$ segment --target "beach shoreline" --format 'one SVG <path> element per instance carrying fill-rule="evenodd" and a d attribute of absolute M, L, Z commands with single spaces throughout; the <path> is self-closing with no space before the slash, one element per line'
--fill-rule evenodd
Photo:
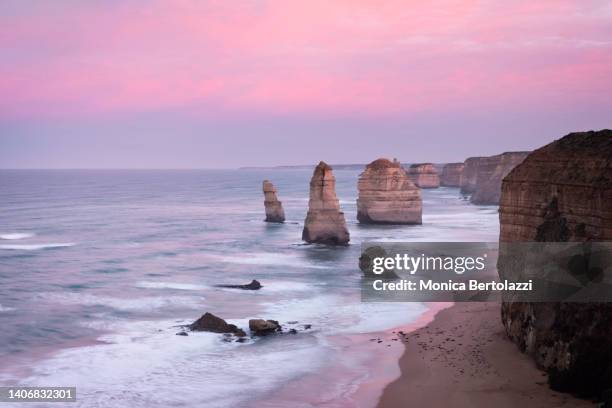
<path fill-rule="evenodd" d="M 500 319 L 500 308 L 498 303 L 459 303 L 438 312 L 430 323 L 400 337 L 406 348 L 399 362 L 401 376 L 386 386 L 378 403 L 378 408 L 391 408 L 409 406 L 428 406 L 463 407 L 484 406 L 507 407 L 593 407 L 594 403 L 553 391 L 548 387 L 546 374 L 538 369 L 530 358 L 522 353 L 506 338 Z"/>
<path fill-rule="evenodd" d="M 438 312 L 454 304 L 447 302 L 432 302 L 425 304 L 426 309 L 411 322 L 381 331 L 337 334 L 327 338 L 326 342 L 336 350 L 341 350 L 346 358 L 332 363 L 313 373 L 301 376 L 268 393 L 247 402 L 244 406 L 253 407 L 300 406 L 337 407 L 344 406 L 368 408 L 376 406 L 385 387 L 399 377 L 400 371 L 397 363 L 403 353 L 403 347 L 397 334 L 410 332 L 425 326 L 432 321 Z M 355 371 L 355 367 L 360 367 L 361 372 Z M 311 390 L 318 390 L 314 394 Z"/>

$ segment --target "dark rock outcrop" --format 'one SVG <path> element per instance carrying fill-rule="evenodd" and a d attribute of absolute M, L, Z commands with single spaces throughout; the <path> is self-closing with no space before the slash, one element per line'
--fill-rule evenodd
<path fill-rule="evenodd" d="M 411 179 L 418 187 L 423 188 L 438 188 L 440 185 L 440 181 L 439 177 L 438 172 L 435 167 L 432 163 L 423 163 L 419 164 L 413 164 L 410 166 L 408 174 Z"/>
<path fill-rule="evenodd" d="M 572 133 L 533 152 L 507 175 L 502 184 L 500 210 L 500 244 L 512 242 L 561 242 L 612 241 L 612 130 L 603 130 L 595 132 Z M 586 397 L 601 397 L 603 392 L 612 388 L 612 303 L 534 303 L 505 301 L 502 306 L 502 321 L 508 335 L 523 351 L 533 356 L 537 364 L 549 373 L 549 381 L 552 388 Z M 511 260 L 503 261 L 500 256 L 498 267 L 501 280 L 512 273 Z"/>
<path fill-rule="evenodd" d="M 302 235 L 302 239 L 309 243 L 321 243 L 331 245 L 345 245 L 349 243 L 350 238 L 345 219 L 344 214 L 340 209 L 339 201 L 336 196 L 335 187 L 335 179 L 331 167 L 324 162 L 320 162 L 314 171 L 310 184 L 310 193 L 309 206 Z"/>
<path fill-rule="evenodd" d="M 254 336 L 264 336 L 282 331 L 281 326 L 278 321 L 273 320 L 255 319 L 251 319 L 249 322 L 249 328 Z"/>
<path fill-rule="evenodd" d="M 206 313 L 188 327 L 193 331 L 205 331 L 217 333 L 228 333 L 233 334 L 239 337 L 247 336 L 243 330 L 232 324 L 228 324 L 225 320 L 214 315 L 208 312 Z"/>
<path fill-rule="evenodd" d="M 277 195 L 277 191 L 273 184 L 269 180 L 264 180 L 263 183 L 264 202 L 266 217 L 265 222 L 282 223 L 285 221 L 285 215 L 284 210 L 282 206 L 282 202 L 278 200 Z"/>
<path fill-rule="evenodd" d="M 373 224 L 422 224 L 422 202 L 419 188 L 412 182 L 397 160 L 378 159 L 369 164 L 361 175 L 358 182 L 357 217 L 360 223 Z"/>
<path fill-rule="evenodd" d="M 475 204 L 488 204 L 490 205 L 499 204 L 501 193 L 501 186 L 503 178 L 515 167 L 523 161 L 530 152 L 506 152 L 498 155 L 487 157 L 482 157 L 478 162 L 476 180 L 476 184 L 472 195 L 470 201 Z"/>
<path fill-rule="evenodd" d="M 216 287 L 227 288 L 239 289 L 246 290 L 258 290 L 263 287 L 262 286 L 259 281 L 255 280 L 252 280 L 249 284 L 239 285 L 216 285 Z"/>
<path fill-rule="evenodd" d="M 444 165 L 440 179 L 440 185 L 448 187 L 460 187 L 461 183 L 461 178 L 465 163 L 449 163 Z"/>

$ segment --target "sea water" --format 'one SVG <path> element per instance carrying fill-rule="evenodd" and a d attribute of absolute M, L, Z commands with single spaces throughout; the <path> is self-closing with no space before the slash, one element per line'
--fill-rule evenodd
<path fill-rule="evenodd" d="M 496 241 L 499 233 L 497 207 L 472 205 L 454 188 L 423 190 L 423 226 L 362 226 L 356 222 L 357 170 L 336 170 L 337 192 L 351 235 L 351 246 L 334 248 L 304 244 L 300 239 L 308 204 L 309 180 L 313 170 L 78 170 L 0 170 L 0 362 L 0 385 L 77 386 L 77 402 L 66 406 L 101 407 L 223 407 L 274 400 L 274 392 L 288 383 L 342 367 L 339 377 L 320 391 L 332 402 L 336 393 L 343 396 L 368 375 L 368 358 L 353 356 L 334 339 L 344 336 L 381 332 L 410 323 L 427 310 L 419 303 L 360 303 L 359 243 L 365 240 L 414 241 Z M 192 333 L 187 337 L 175 335 L 184 326 L 208 311 L 246 329 L 250 318 L 273 319 L 300 328 L 306 323 L 313 327 L 298 334 L 239 343 L 223 341 L 222 334 Z M 269 178 L 276 186 L 287 216 L 285 224 L 265 224 L 261 183 Z M 264 287 L 258 291 L 216 288 L 217 284 L 242 284 L 258 279 Z"/>

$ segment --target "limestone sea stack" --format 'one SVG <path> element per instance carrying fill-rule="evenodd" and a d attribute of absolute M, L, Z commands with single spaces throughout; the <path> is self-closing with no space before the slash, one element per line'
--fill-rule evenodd
<path fill-rule="evenodd" d="M 501 186 L 503 178 L 515 167 L 523 161 L 530 152 L 506 152 L 498 155 L 487 157 L 482 157 L 478 162 L 476 178 L 476 185 L 470 200 L 474 204 L 483 204 L 494 205 L 499 204 L 501 193 Z"/>
<path fill-rule="evenodd" d="M 263 183 L 264 203 L 266 216 L 265 222 L 282 223 L 285 221 L 285 215 L 284 210 L 282 206 L 282 202 L 278 200 L 277 195 L 277 191 L 274 185 L 268 180 L 264 180 Z"/>
<path fill-rule="evenodd" d="M 449 163 L 444 165 L 442 173 L 440 180 L 440 185 L 448 187 L 460 187 L 461 180 L 461 176 L 465 165 L 464 163 Z"/>
<path fill-rule="evenodd" d="M 511 242 L 561 242 L 612 241 L 612 130 L 602 130 L 570 134 L 533 152 L 506 176 L 502 184 L 500 210 L 500 244 Z M 502 304 L 502 321 L 508 335 L 523 351 L 533 356 L 537 364 L 548 372 L 550 385 L 555 389 L 574 393 L 586 397 L 601 397 L 604 390 L 612 388 L 612 303 L 537 303 L 507 301 Z M 500 258 L 498 268 L 501 280 L 511 275 L 513 260 L 504 261 Z"/>
<path fill-rule="evenodd" d="M 463 171 L 461 175 L 460 182 L 461 194 L 471 194 L 475 191 L 477 178 L 478 168 L 479 162 L 483 157 L 471 157 L 466 159 L 464 163 L 464 167 Z"/>
<path fill-rule="evenodd" d="M 397 160 L 392 161 L 382 158 L 370 163 L 360 177 L 358 182 L 357 217 L 360 223 L 373 224 L 422 224 L 422 203 L 420 190 L 410 179 L 405 171 Z"/>
<path fill-rule="evenodd" d="M 339 201 L 336 196 L 335 187 L 335 179 L 331 167 L 325 163 L 321 161 L 315 169 L 310 182 L 310 192 L 309 207 L 305 221 L 302 235 L 302 239 L 309 243 L 320 243 L 332 245 L 347 245 L 350 239 L 344 215 L 340 210 Z"/>
<path fill-rule="evenodd" d="M 415 164 L 411 165 L 409 171 L 409 175 L 412 180 L 418 187 L 423 188 L 438 188 L 440 185 L 440 181 L 438 172 L 432 163 L 422 163 L 420 164 Z"/>

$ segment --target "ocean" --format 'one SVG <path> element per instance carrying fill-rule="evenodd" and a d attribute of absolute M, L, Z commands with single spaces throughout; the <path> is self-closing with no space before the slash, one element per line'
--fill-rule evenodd
<path fill-rule="evenodd" d="M 376 384 L 379 393 L 385 384 L 375 375 L 386 351 L 373 340 L 418 319 L 428 308 L 420 303 L 361 303 L 358 259 L 362 240 L 421 241 L 498 241 L 499 227 L 497 206 L 473 206 L 454 188 L 423 190 L 423 226 L 362 226 L 356 222 L 357 170 L 336 170 L 337 192 L 351 235 L 351 246 L 334 248 L 302 243 L 301 233 L 307 209 L 311 170 L 251 170 L 0 170 L 0 328 L 0 385 L 77 386 L 77 403 L 66 403 L 70 407 L 210 407 L 255 406 L 372 405 L 375 398 L 367 401 L 356 397 L 363 384 Z M 190 323 L 208 311 L 244 328 L 250 318 L 272 319 L 299 327 L 308 323 L 312 328 L 294 335 L 269 337 L 243 343 L 225 342 L 219 333 L 192 333 L 188 336 L 177 336 L 181 325 Z M 261 183 L 265 178 L 274 182 L 288 218 L 285 224 L 265 224 Z M 258 279 L 264 287 L 258 291 L 216 288 L 217 284 L 242 284 Z M 392 358 L 383 369 L 390 381 L 400 373 Z M 388 348 L 394 359 L 401 353 L 401 343 Z"/>

